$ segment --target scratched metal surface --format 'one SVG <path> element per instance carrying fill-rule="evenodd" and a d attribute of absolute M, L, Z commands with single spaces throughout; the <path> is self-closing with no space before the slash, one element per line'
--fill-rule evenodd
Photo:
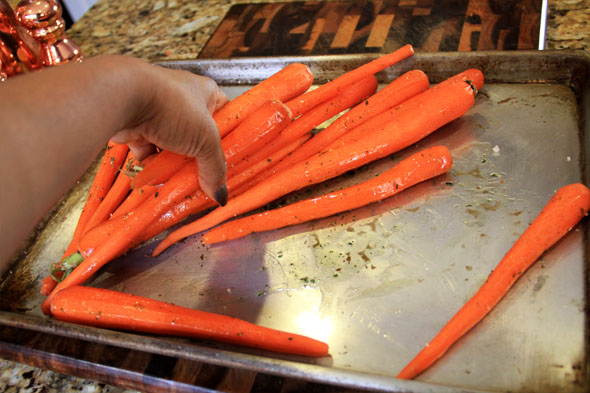
<path fill-rule="evenodd" d="M 587 225 L 579 225 L 537 262 L 519 281 L 495 309 L 416 382 L 396 381 L 394 377 L 478 288 L 505 253 L 559 187 L 574 182 L 587 182 L 588 56 L 577 53 L 530 53 L 524 54 L 422 55 L 379 77 L 383 82 L 412 67 L 424 69 L 435 81 L 474 65 L 482 67 L 489 81 L 477 97 L 474 107 L 462 118 L 447 125 L 417 145 L 334 180 L 287 197 L 290 201 L 374 177 L 415 150 L 443 143 L 453 152 L 454 166 L 448 174 L 426 182 L 378 204 L 309 223 L 256 235 L 208 248 L 200 243 L 201 235 L 192 236 L 155 259 L 148 257 L 156 242 L 148 243 L 106 266 L 91 284 L 241 318 L 267 326 L 311 336 L 329 342 L 331 357 L 314 360 L 263 353 L 209 343 L 181 340 L 183 348 L 169 349 L 169 342 L 147 336 L 105 333 L 88 328 L 74 330 L 87 339 L 143 349 L 288 376 L 380 390 L 449 391 L 461 390 L 508 391 L 588 391 L 588 377 L 586 293 L 587 289 Z M 67 199 L 28 252 L 2 284 L 2 309 L 11 312 L 0 314 L 0 323 L 21 325 L 32 329 L 72 333 L 72 327 L 40 319 L 38 285 L 52 260 L 59 258 L 70 237 L 90 176 Z M 215 61 L 170 63 L 166 66 L 200 71 L 218 79 L 231 97 L 237 95 L 259 76 L 247 80 L 235 70 L 259 70 L 261 78 L 292 59 L 272 59 L 267 70 L 258 61 L 221 63 Z M 355 57 L 335 57 L 331 60 L 295 59 L 308 62 L 321 78 L 329 79 L 360 61 Z"/>

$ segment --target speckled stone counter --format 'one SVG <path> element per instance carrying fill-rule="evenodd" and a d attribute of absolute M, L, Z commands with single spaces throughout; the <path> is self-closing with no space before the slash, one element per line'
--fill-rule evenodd
<path fill-rule="evenodd" d="M 165 59 L 195 59 L 226 13 L 233 4 L 244 3 L 265 2 L 258 0 L 223 0 L 211 1 L 177 0 L 99 0 L 68 32 L 69 36 L 78 43 L 86 56 L 93 56 L 101 54 L 128 54 L 148 60 Z M 68 376 L 9 361 L 0 360 L 0 391 L 5 392 L 128 392 L 128 390 Z M 590 0 L 550 0 L 547 22 L 546 49 L 577 49 L 590 50 Z"/>
<path fill-rule="evenodd" d="M 125 1 L 101 0 L 69 30 L 70 37 L 81 46 L 83 53 L 87 56 L 102 54 L 128 54 L 149 60 L 156 59 L 195 59 L 232 4 L 264 2 L 259 0 L 236 0 L 200 1 L 178 0 L 129 0 Z M 590 49 L 590 0 L 560 0 L 549 2 L 546 44 L 547 49 Z"/>

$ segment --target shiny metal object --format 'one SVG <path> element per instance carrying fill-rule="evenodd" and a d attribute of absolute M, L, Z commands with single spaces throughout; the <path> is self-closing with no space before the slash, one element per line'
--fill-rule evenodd
<path fill-rule="evenodd" d="M 30 35 L 40 43 L 41 47 L 41 52 L 44 66 L 52 66 L 62 64 L 73 61 L 78 61 L 82 59 L 82 55 L 78 46 L 65 35 L 65 23 L 62 17 L 62 7 L 58 0 L 24 0 L 19 2 L 15 9 L 16 16 L 21 25 L 27 29 Z"/>
<path fill-rule="evenodd" d="M 154 259 L 148 256 L 154 245 L 152 241 L 104 267 L 90 284 L 238 317 L 267 326 L 327 340 L 332 350 L 329 358 L 305 359 L 204 342 L 123 333 L 59 323 L 41 315 L 40 281 L 67 246 L 93 175 L 91 170 L 54 214 L 0 288 L 0 323 L 103 343 L 234 367 L 355 388 L 383 391 L 445 392 L 484 391 L 584 392 L 589 390 L 587 304 L 588 272 L 588 223 L 579 225 L 529 269 L 494 310 L 417 381 L 398 381 L 394 377 L 486 279 L 489 273 L 557 189 L 570 182 L 588 182 L 588 155 L 590 128 L 590 55 L 582 52 L 552 51 L 544 52 L 495 52 L 419 54 L 378 75 L 382 84 L 415 67 L 424 70 L 434 83 L 472 66 L 483 69 L 487 82 L 469 113 L 410 148 L 341 177 L 285 198 L 291 200 L 321 193 L 375 176 L 415 150 L 440 143 L 449 147 L 455 160 L 451 173 L 422 184 L 378 204 L 314 222 L 252 236 L 212 247 L 202 246 L 199 235 L 191 237 Z M 168 62 L 164 66 L 206 74 L 219 81 L 231 97 L 293 61 L 309 64 L 320 83 L 368 61 L 372 56 L 328 56 L 324 57 L 245 59 Z"/>
<path fill-rule="evenodd" d="M 26 30 L 17 20 L 12 9 L 6 0 L 0 0 L 0 47 L 2 59 L 6 72 L 11 75 L 23 72 L 18 62 L 22 63 L 26 69 L 33 70 L 41 68 L 43 64 L 41 53 L 40 44 L 28 34 Z"/>

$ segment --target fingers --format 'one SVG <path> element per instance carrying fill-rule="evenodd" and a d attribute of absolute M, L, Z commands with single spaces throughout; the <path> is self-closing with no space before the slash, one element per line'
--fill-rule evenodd
<path fill-rule="evenodd" d="M 211 119 L 211 124 L 212 128 L 199 134 L 200 141 L 198 150 L 192 154 L 196 159 L 198 164 L 199 180 L 201 188 L 207 195 L 223 207 L 227 203 L 228 195 L 226 185 L 226 164 L 224 155 L 222 150 L 218 131 L 215 124 Z"/>
<path fill-rule="evenodd" d="M 149 70 L 153 74 L 150 80 L 154 86 L 150 91 L 150 98 L 139 119 L 132 125 L 114 135 L 111 139 L 117 143 L 127 143 L 138 158 L 149 155 L 155 145 L 162 149 L 193 157 L 197 160 L 198 173 L 201 189 L 211 198 L 223 206 L 227 201 L 227 190 L 225 185 L 226 173 L 226 166 L 218 129 L 211 115 L 228 101 L 227 96 L 212 79 L 180 71 L 154 67 Z"/>
<path fill-rule="evenodd" d="M 136 146 L 129 145 L 130 150 L 131 150 L 135 157 L 138 161 L 142 161 L 143 160 L 152 154 L 156 153 L 156 146 L 150 143 L 151 144 L 147 144 Z"/>
<path fill-rule="evenodd" d="M 222 107 L 229 101 L 227 96 L 221 89 L 218 85 L 214 83 L 213 91 L 210 97 L 208 104 L 208 111 L 212 114 L 216 111 Z"/>

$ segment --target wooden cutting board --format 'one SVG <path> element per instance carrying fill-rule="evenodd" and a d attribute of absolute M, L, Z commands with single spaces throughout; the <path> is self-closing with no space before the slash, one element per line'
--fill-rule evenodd
<path fill-rule="evenodd" d="M 375 53 L 390 52 L 407 43 L 411 44 L 419 51 L 464 51 L 537 49 L 539 45 L 542 0 L 364 0 L 352 1 L 241 4 L 232 6 L 200 54 L 198 58 L 221 58 L 253 56 L 317 55 L 351 53 Z"/>

